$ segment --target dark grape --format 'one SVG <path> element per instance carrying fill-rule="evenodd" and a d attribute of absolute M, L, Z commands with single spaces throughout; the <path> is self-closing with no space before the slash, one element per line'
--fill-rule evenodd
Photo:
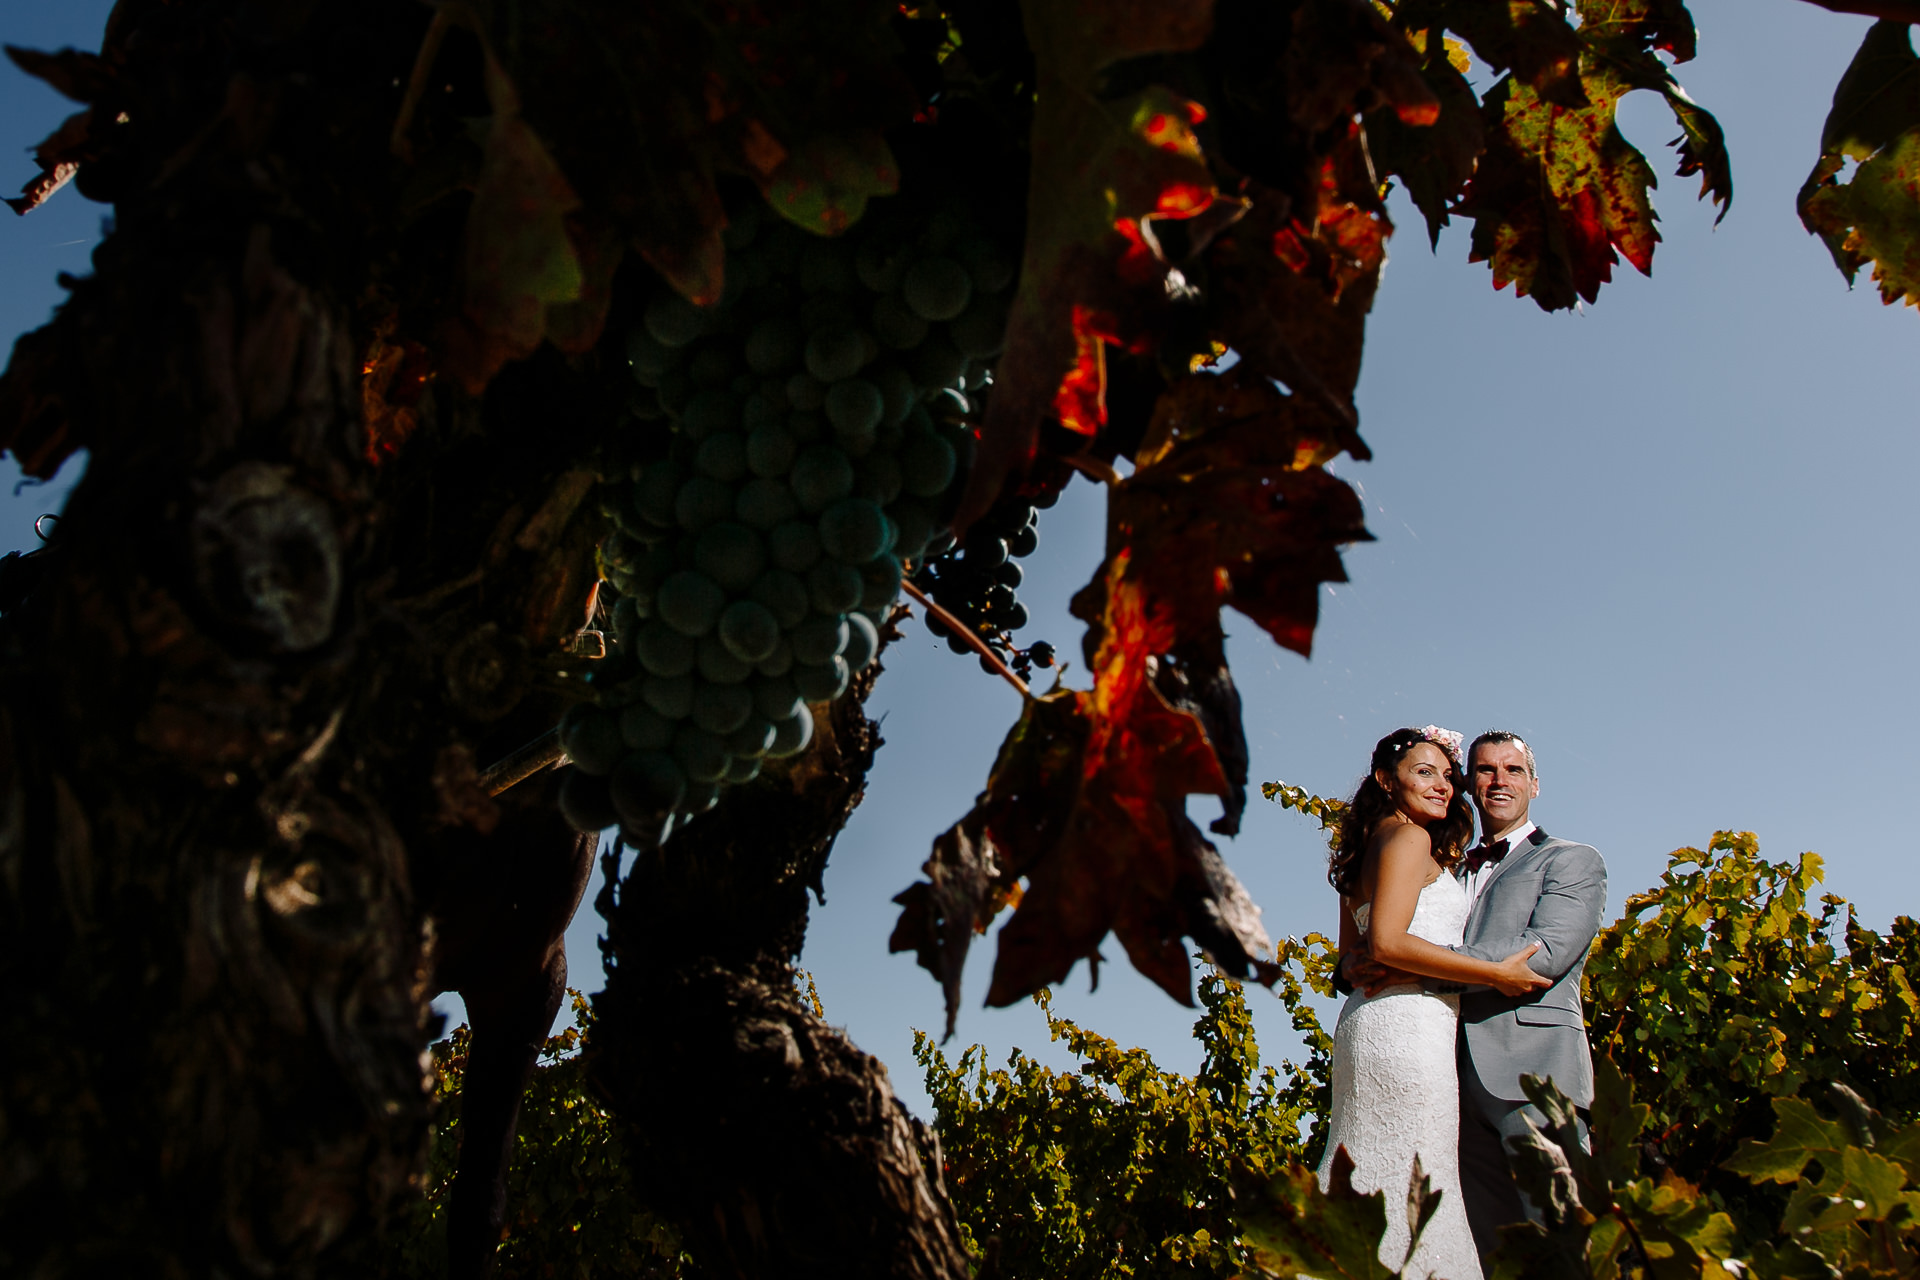
<path fill-rule="evenodd" d="M 725 592 L 709 576 L 690 570 L 676 572 L 663 583 L 656 597 L 656 607 L 662 620 L 683 635 L 693 637 L 703 636 L 712 628 L 725 602 Z"/>
<path fill-rule="evenodd" d="M 896 502 L 887 508 L 899 531 L 896 550 L 902 557 L 916 559 L 920 557 L 933 531 L 933 518 L 922 504 L 909 500 Z"/>
<path fill-rule="evenodd" d="M 930 429 L 909 430 L 902 446 L 899 465 L 904 491 L 917 497 L 930 498 L 944 493 L 952 483 L 956 468 L 956 456 L 951 445 Z"/>
<path fill-rule="evenodd" d="M 988 574 L 1008 559 L 1009 548 L 1006 542 L 988 532 L 970 531 L 962 554 L 967 567 Z"/>
<path fill-rule="evenodd" d="M 683 675 L 692 670 L 695 659 L 695 641 L 658 619 L 647 622 L 635 635 L 634 653 L 648 674 L 663 676 Z"/>
<path fill-rule="evenodd" d="M 1045 641 L 1037 641 L 1028 648 L 1026 652 L 1033 665 L 1044 668 L 1050 668 L 1055 665 L 1056 657 L 1054 646 Z"/>
<path fill-rule="evenodd" d="M 1017 589 L 1023 580 L 1023 570 L 1018 563 L 1011 559 L 995 569 L 993 575 L 994 581 L 1000 585 L 1012 589 Z"/>
<path fill-rule="evenodd" d="M 674 723 L 661 716 L 644 702 L 634 702 L 623 708 L 619 715 L 619 724 L 622 740 L 630 750 L 663 750 L 671 743 Z"/>
<path fill-rule="evenodd" d="M 1015 531 L 1009 540 L 1008 547 L 1011 555 L 1022 557 L 1031 556 L 1038 548 L 1038 531 L 1033 525 L 1026 525 Z"/>
<path fill-rule="evenodd" d="M 672 677 L 648 676 L 642 684 L 642 696 L 647 705 L 661 716 L 671 721 L 682 720 L 690 713 L 694 684 L 690 674 Z"/>
<path fill-rule="evenodd" d="M 849 639 L 841 656 L 851 671 L 861 670 L 873 659 L 878 649 L 878 636 L 873 623 L 864 614 L 854 613 L 848 617 Z"/>
<path fill-rule="evenodd" d="M 963 267 L 949 258 L 931 257 L 915 263 L 906 272 L 902 280 L 902 296 L 915 314 L 930 322 L 947 321 L 959 316 L 965 309 L 972 296 L 972 283 Z"/>
<path fill-rule="evenodd" d="M 689 780 L 697 782 L 717 782 L 723 777 L 730 760 L 722 741 L 718 736 L 689 722 L 677 729 L 672 749 L 673 756 Z"/>
<path fill-rule="evenodd" d="M 730 520 L 709 525 L 698 534 L 693 547 L 692 558 L 695 567 L 729 592 L 741 592 L 757 580 L 766 567 L 766 548 L 760 536 L 747 526 Z"/>
<path fill-rule="evenodd" d="M 816 615 L 794 630 L 790 638 L 796 662 L 809 665 L 824 665 L 846 648 L 850 633 L 849 623 L 845 614 Z"/>
<path fill-rule="evenodd" d="M 637 829 L 659 820 L 681 804 L 686 791 L 686 777 L 680 765 L 665 750 L 652 749 L 632 752 L 622 759 L 609 780 L 610 800 L 622 823 Z"/>
<path fill-rule="evenodd" d="M 561 724 L 561 745 L 576 767 L 592 775 L 603 777 L 609 774 L 625 749 L 617 716 L 593 704 L 578 704 L 569 710 Z"/>
<path fill-rule="evenodd" d="M 797 754 L 806 748 L 812 738 L 813 722 L 809 709 L 802 703 L 796 703 L 793 715 L 775 720 L 775 739 L 765 754 L 769 758 L 786 758 Z"/>
<path fill-rule="evenodd" d="M 724 738 L 744 724 L 753 711 L 753 695 L 746 686 L 739 684 L 703 684 L 696 687 L 692 701 L 691 720 L 699 727 Z"/>
<path fill-rule="evenodd" d="M 870 610 L 881 610 L 889 607 L 898 596 L 902 577 L 901 561 L 884 555 L 869 562 L 860 570 L 863 584 L 860 608 Z"/>
<path fill-rule="evenodd" d="M 768 608 L 751 600 L 735 600 L 721 614 L 717 625 L 719 637 L 730 653 L 745 664 L 758 663 L 773 653 L 781 634 L 780 624 Z"/>
<path fill-rule="evenodd" d="M 1008 607 L 1003 616 L 1003 624 L 1006 630 L 1018 630 L 1026 626 L 1029 620 L 1028 610 L 1024 604 L 1016 601 Z"/>
<path fill-rule="evenodd" d="M 621 818 L 610 800 L 608 780 L 587 774 L 576 768 L 566 770 L 561 782 L 558 801 L 562 815 L 577 831 L 596 832 L 616 824 Z"/>

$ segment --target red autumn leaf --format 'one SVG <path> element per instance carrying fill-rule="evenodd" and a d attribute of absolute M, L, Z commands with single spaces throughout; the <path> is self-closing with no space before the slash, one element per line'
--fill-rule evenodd
<path fill-rule="evenodd" d="M 7 198 L 6 203 L 19 215 L 25 215 L 42 204 L 76 175 L 87 154 L 91 135 L 92 111 L 88 110 L 70 115 L 56 131 L 35 148 L 35 158 L 41 173 L 24 185 L 21 197 Z"/>
<path fill-rule="evenodd" d="M 1559 7 L 1542 4 L 1535 0 L 1415 0 L 1398 8 L 1397 19 L 1408 30 L 1453 31 L 1472 46 L 1473 52 L 1497 71 L 1509 71 L 1537 97 L 1564 107 L 1579 107 L 1585 99 L 1580 77 L 1581 45 L 1579 36 Z"/>
<path fill-rule="evenodd" d="M 821 236 L 839 235 L 861 218 L 869 198 L 893 194 L 898 188 L 899 167 L 884 139 L 876 132 L 864 131 L 845 137 L 819 135 L 788 154 L 762 179 L 762 190 L 770 206 L 792 222 Z"/>
<path fill-rule="evenodd" d="M 1197 48 L 1211 29 L 1211 0 L 1169 3 L 1040 0 L 1026 8 L 1027 34 L 1035 56 L 1036 86 L 1026 240 L 1020 279 L 978 453 L 956 523 L 962 527 L 992 503 L 1008 473 L 1023 474 L 1035 456 L 1042 421 L 1056 416 L 1072 431 L 1091 436 L 1104 421 L 1104 342 L 1131 343 L 1140 325 L 1137 314 L 1163 304 L 1166 266 L 1145 249 L 1152 220 L 1196 216 L 1215 200 L 1214 184 L 1193 131 L 1204 112 L 1169 89 L 1153 85 L 1114 99 L 1095 94 L 1102 71 L 1123 59 Z"/>

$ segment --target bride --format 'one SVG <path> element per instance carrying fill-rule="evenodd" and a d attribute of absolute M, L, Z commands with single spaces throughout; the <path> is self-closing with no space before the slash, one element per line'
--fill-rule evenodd
<path fill-rule="evenodd" d="M 1496 963 L 1456 954 L 1470 908 L 1466 889 L 1451 873 L 1474 827 L 1464 787 L 1459 734 L 1433 727 L 1397 730 L 1375 745 L 1370 768 L 1338 825 L 1328 879 L 1341 896 L 1340 951 L 1366 950 L 1383 965 L 1450 984 L 1491 986 L 1510 996 L 1524 995 L 1552 984 L 1525 963 L 1538 944 Z M 1459 1099 L 1456 1072 L 1457 994 L 1432 992 L 1412 983 L 1350 994 L 1340 1013 L 1333 1048 L 1331 1125 L 1320 1181 L 1328 1184 L 1334 1152 L 1343 1146 L 1353 1161 L 1355 1190 L 1384 1192 L 1388 1223 L 1378 1256 L 1392 1270 L 1407 1256 L 1407 1187 L 1415 1156 L 1443 1198 L 1404 1273 L 1411 1280 L 1481 1280 L 1482 1272 L 1462 1202 L 1458 1154 Z"/>

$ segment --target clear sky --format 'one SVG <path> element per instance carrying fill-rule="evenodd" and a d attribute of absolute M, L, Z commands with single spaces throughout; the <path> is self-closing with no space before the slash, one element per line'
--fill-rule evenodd
<path fill-rule="evenodd" d="M 1656 163 L 1663 234 L 1651 281 L 1627 268 L 1584 313 L 1549 315 L 1492 288 L 1486 267 L 1466 264 L 1466 226 L 1454 226 L 1430 255 L 1418 214 L 1396 202 L 1400 233 L 1371 325 L 1358 405 L 1376 461 L 1337 468 L 1361 489 L 1376 542 L 1349 549 L 1350 584 L 1326 590 L 1313 659 L 1283 652 L 1232 612 L 1230 653 L 1247 709 L 1253 781 L 1280 779 L 1343 795 L 1358 781 L 1373 741 L 1402 723 L 1514 728 L 1535 744 L 1543 775 L 1534 815 L 1548 830 L 1596 845 L 1612 868 L 1611 908 L 1656 879 L 1669 851 L 1729 827 L 1755 830 L 1776 859 L 1815 849 L 1828 859 L 1830 889 L 1856 901 L 1872 927 L 1920 906 L 1920 872 L 1903 812 L 1920 772 L 1920 703 L 1910 669 L 1919 614 L 1913 568 L 1920 315 L 1882 306 L 1869 283 L 1851 292 L 1794 216 L 1793 196 L 1813 162 L 1832 89 L 1868 24 L 1793 0 L 1693 0 L 1702 51 L 1680 78 L 1726 125 L 1736 173 L 1735 207 L 1718 230 L 1661 145 L 1678 130 L 1650 93 L 1626 99 L 1621 127 Z M 940 1027 L 940 991 L 909 957 L 887 955 L 892 896 L 915 879 L 933 838 L 967 809 L 1019 707 L 1013 692 L 911 627 L 872 700 L 887 737 L 867 798 L 837 845 L 805 954 L 831 1018 L 889 1064 L 902 1095 L 924 1112 L 910 1029 Z M 1242 835 L 1224 848 L 1278 936 L 1332 930 L 1335 907 L 1314 825 L 1255 796 Z M 57 299 L 56 271 L 84 271 L 103 211 L 69 190 L 26 220 L 0 213 L 0 331 L 9 336 L 43 323 Z M 1025 633 L 1077 655 L 1079 631 L 1064 606 L 1100 560 L 1102 496 L 1079 481 L 1045 519 L 1023 596 L 1036 620 Z M 1112 941 L 1097 994 L 1079 969 L 1055 1003 L 1088 1026 L 1190 1071 L 1192 1015 L 1132 974 Z M 991 939 L 977 947 L 954 1049 L 981 1041 L 997 1064 L 1014 1045 L 1056 1061 L 1034 1008 L 983 1009 Z M 0 40 L 40 47 L 96 43 L 106 0 L 0 1 Z M 0 67 L 0 139 L 26 149 L 71 108 L 8 66 Z M 0 493 L 0 550 L 30 545 L 32 516 L 58 506 L 58 487 L 12 495 L 10 459 Z M 575 986 L 600 986 L 590 907 L 569 935 Z M 1256 993 L 1253 1007 L 1271 1059 L 1293 1043 L 1277 1002 Z M 0 169 L 9 190 L 33 171 L 24 157 Z"/>

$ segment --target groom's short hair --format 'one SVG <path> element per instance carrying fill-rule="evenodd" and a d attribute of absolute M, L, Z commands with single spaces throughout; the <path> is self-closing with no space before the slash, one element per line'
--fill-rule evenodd
<path fill-rule="evenodd" d="M 1537 770 L 1533 751 L 1526 741 L 1517 734 L 1510 731 L 1498 730 L 1490 730 L 1480 734 L 1472 743 L 1466 756 L 1470 768 L 1475 754 L 1482 745 L 1509 743 L 1516 745 L 1521 749 L 1525 759 L 1529 775 L 1537 780 Z"/>

